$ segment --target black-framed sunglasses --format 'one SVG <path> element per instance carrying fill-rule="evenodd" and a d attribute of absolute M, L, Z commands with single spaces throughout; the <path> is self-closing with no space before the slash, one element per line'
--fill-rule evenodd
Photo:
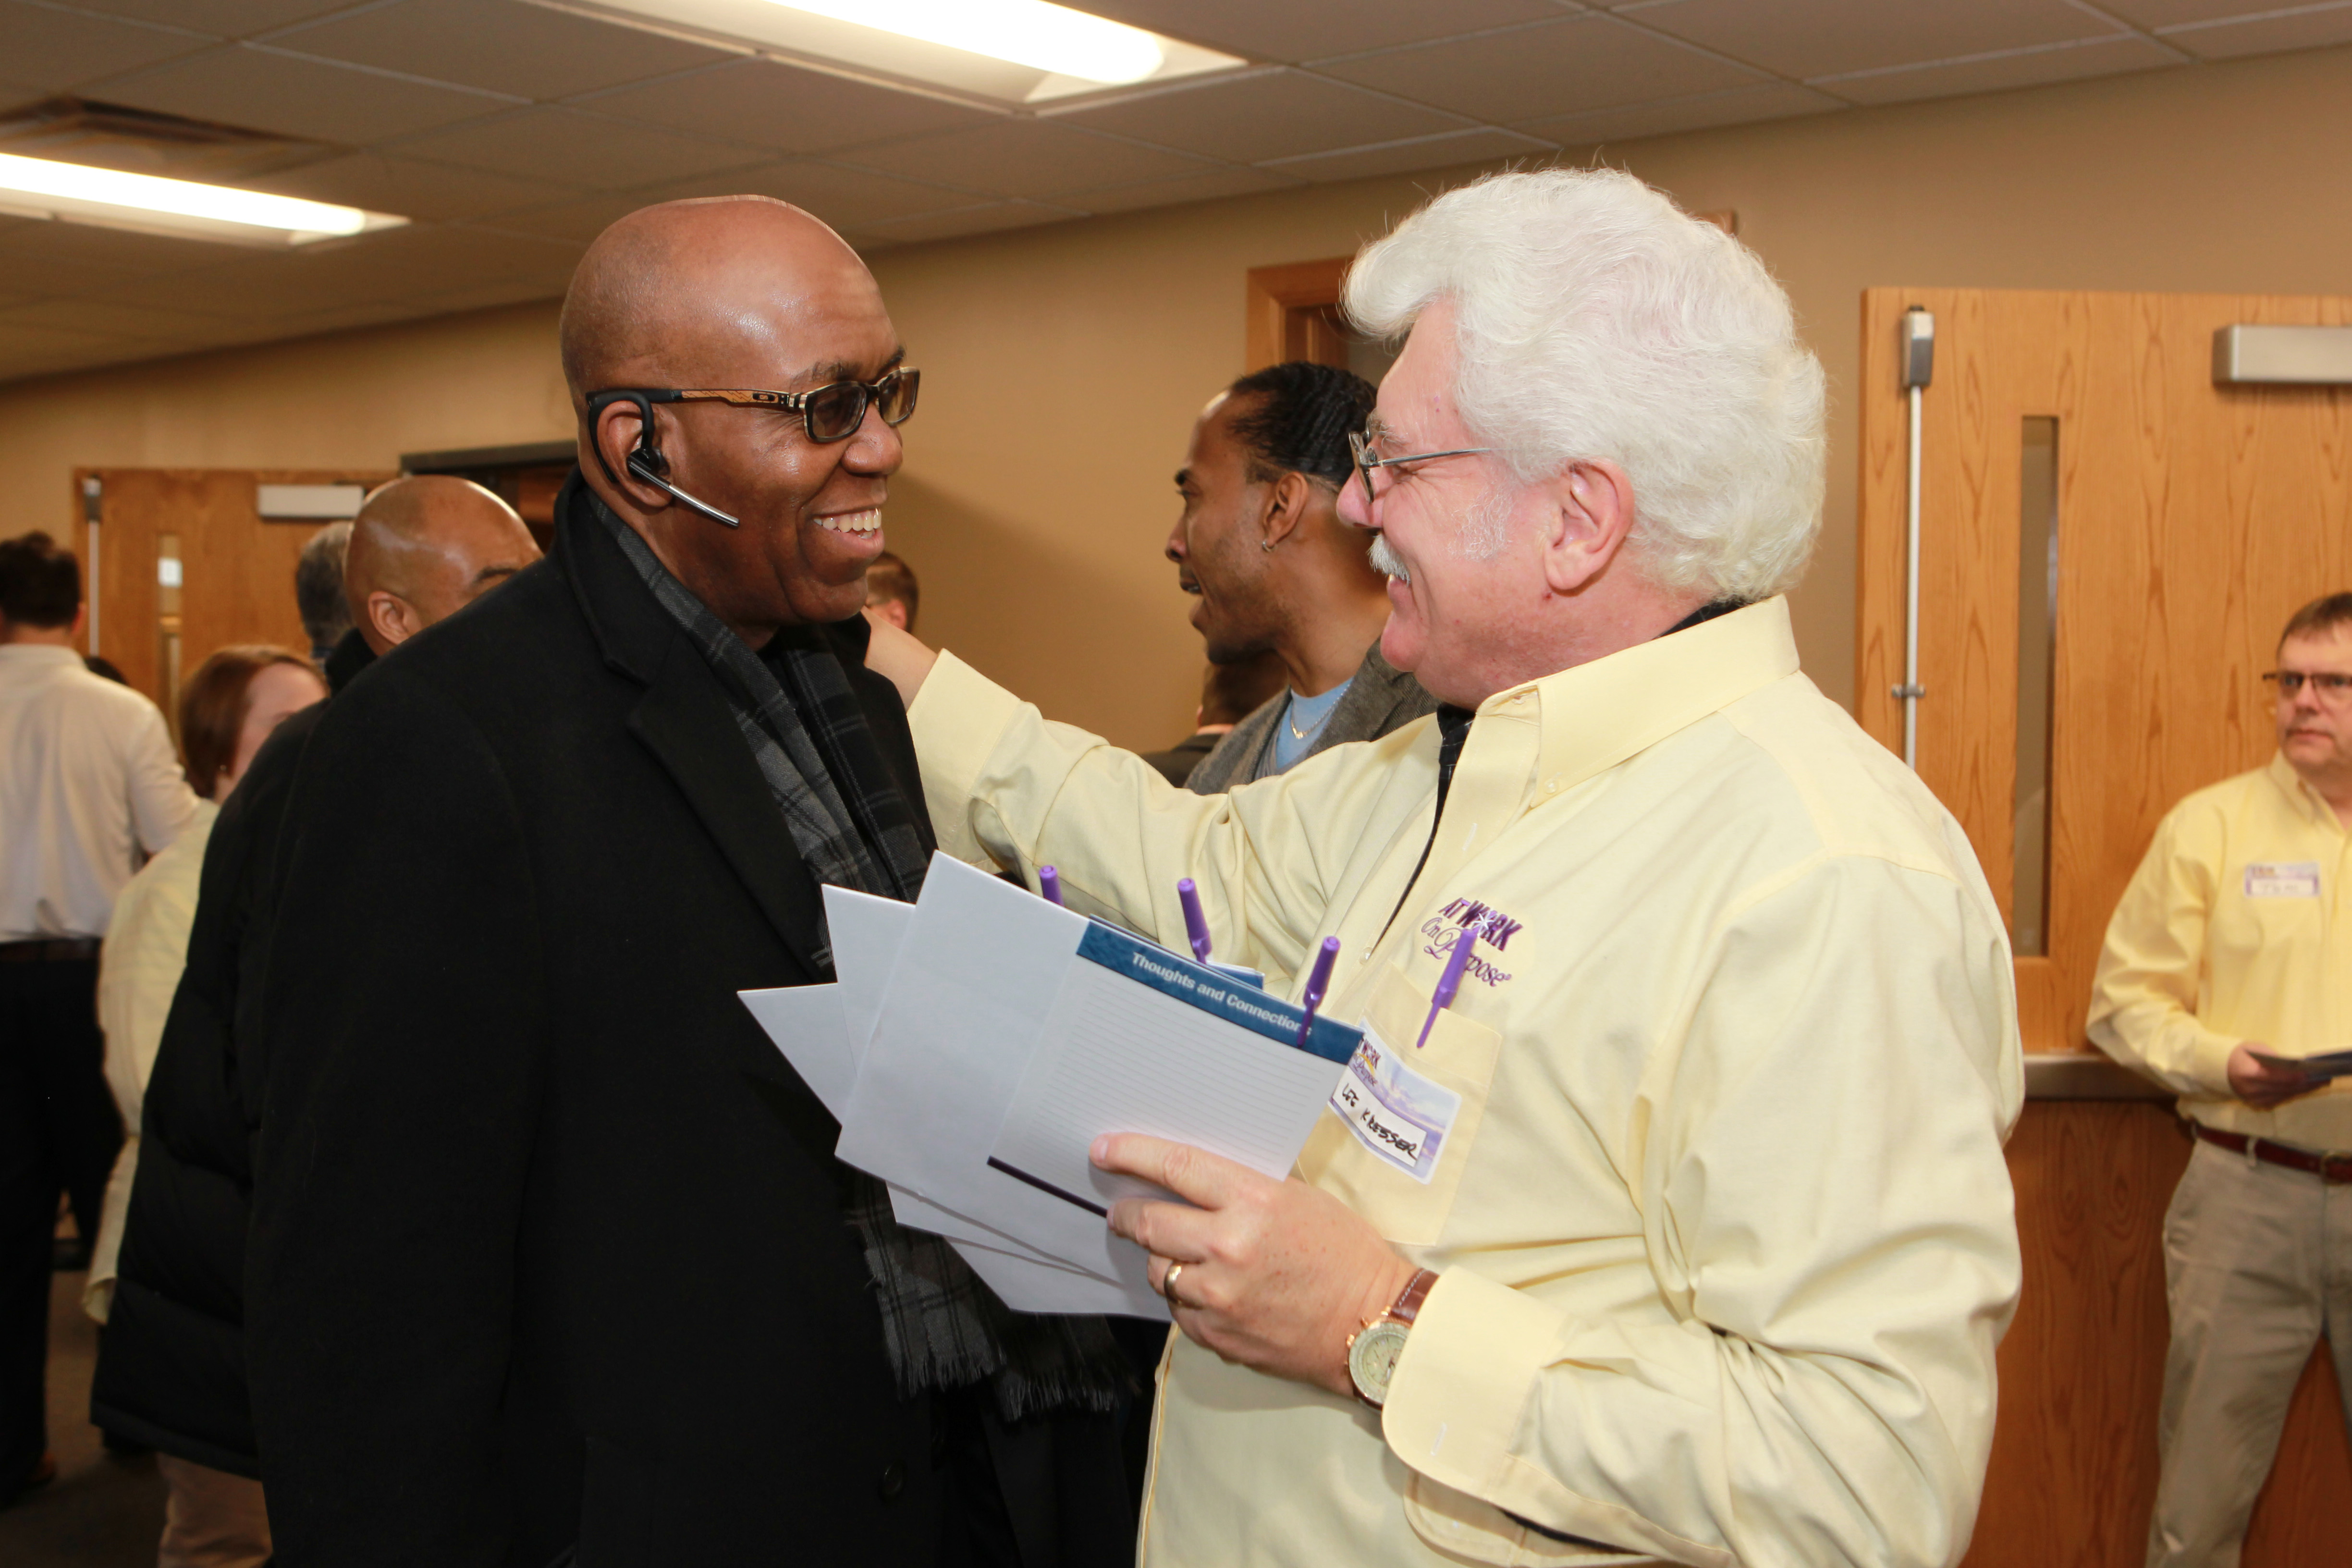
<path fill-rule="evenodd" d="M 1464 448 L 1411 454 L 1383 458 L 1374 451 L 1371 436 L 1367 431 L 1349 434 L 1349 439 L 1357 477 L 1360 479 L 1368 504 L 1378 498 L 1373 484 L 1375 471 L 1382 467 L 1399 466 L 1441 458 L 1490 453 L 1492 448 Z"/>
<path fill-rule="evenodd" d="M 738 407 L 757 407 L 800 415 L 810 441 L 829 445 L 849 438 L 860 427 L 869 407 L 877 408 L 886 425 L 901 426 L 916 411 L 920 371 L 902 366 L 887 372 L 872 383 L 844 379 L 800 394 L 756 389 L 614 388 L 590 394 L 587 402 L 592 419 L 612 404 L 627 401 L 641 405 L 714 401 Z"/>

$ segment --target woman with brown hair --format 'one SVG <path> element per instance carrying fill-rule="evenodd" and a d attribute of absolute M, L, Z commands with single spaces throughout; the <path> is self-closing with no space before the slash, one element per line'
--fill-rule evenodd
<path fill-rule="evenodd" d="M 219 808 L 279 721 L 325 697 L 327 689 L 310 661 L 291 650 L 260 644 L 226 647 L 209 657 L 186 683 L 180 699 L 180 735 L 189 784 L 200 797 L 195 816 L 181 836 L 131 881 L 117 900 L 101 952 L 98 1009 L 106 1038 L 106 1070 L 122 1114 L 127 1136 L 108 1187 L 102 1224 L 90 1268 L 84 1306 L 102 1323 L 110 1311 L 124 1222 L 135 1167 L 144 1090 L 184 962 L 205 848 Z M 271 1555 L 268 1531 L 259 1483 L 160 1452 L 157 1458 L 170 1492 L 159 1561 L 162 1567 L 260 1564 Z"/>

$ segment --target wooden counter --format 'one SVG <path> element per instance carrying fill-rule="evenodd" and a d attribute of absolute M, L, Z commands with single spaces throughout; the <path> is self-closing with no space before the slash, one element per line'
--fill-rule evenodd
<path fill-rule="evenodd" d="M 2164 1089 L 2097 1057 L 2028 1057 L 2028 1105 L 2008 1149 L 2026 1271 L 2019 1312 L 2000 1351 L 2000 1410 L 1986 1492 L 1968 1563 L 1972 1568 L 2139 1568 L 2156 1484 L 2156 1432 L 2168 1331 L 2161 1231 L 2165 1213 L 2192 1144 Z M 2271 1483 L 2255 1510 L 2243 1568 L 2352 1568 L 2352 1469 L 2332 1366 L 2323 1340 L 2297 1390 Z"/>

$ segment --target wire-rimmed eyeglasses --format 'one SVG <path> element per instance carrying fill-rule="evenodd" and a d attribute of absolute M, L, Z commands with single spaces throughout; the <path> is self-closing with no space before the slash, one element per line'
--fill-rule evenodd
<path fill-rule="evenodd" d="M 2334 672 L 2308 672 L 2281 669 L 2263 672 L 2261 679 L 2282 698 L 2290 700 L 2297 697 L 2307 682 L 2321 701 L 2332 706 L 2341 706 L 2352 698 L 2352 674 Z"/>
<path fill-rule="evenodd" d="M 1440 458 L 1489 453 L 1493 448 L 1464 448 L 1425 452 L 1384 458 L 1379 456 L 1372 446 L 1374 437 L 1369 432 L 1350 433 L 1349 437 L 1356 475 L 1362 483 L 1367 504 L 1378 499 L 1374 485 L 1375 470 L 1385 467 L 1401 466 Z"/>

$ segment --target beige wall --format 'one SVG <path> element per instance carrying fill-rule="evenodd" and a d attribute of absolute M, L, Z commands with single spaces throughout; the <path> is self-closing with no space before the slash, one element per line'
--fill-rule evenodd
<path fill-rule="evenodd" d="M 926 389 L 887 527 L 925 580 L 924 630 L 1060 716 L 1145 748 L 1180 737 L 1195 701 L 1200 650 L 1159 545 L 1172 514 L 1171 476 L 1196 407 L 1243 367 L 1242 276 L 1248 267 L 1345 253 L 1463 172 L 1371 181 L 1087 221 L 883 253 L 875 264 Z M 2352 48 L 2336 50 L 1624 143 L 1605 153 L 1699 210 L 1737 209 L 1742 232 L 1786 282 L 1833 384 L 1829 501 L 1820 557 L 1796 600 L 1800 641 L 1816 681 L 1843 701 L 1853 684 L 1854 425 L 1852 398 L 1860 290 L 1874 284 L 2268 292 L 2351 292 Z M 0 388 L 0 460 L 15 479 L 6 530 L 66 519 L 72 466 L 383 465 L 403 450 L 499 444 L 568 434 L 552 349 L 552 306 L 526 307 Z"/>

